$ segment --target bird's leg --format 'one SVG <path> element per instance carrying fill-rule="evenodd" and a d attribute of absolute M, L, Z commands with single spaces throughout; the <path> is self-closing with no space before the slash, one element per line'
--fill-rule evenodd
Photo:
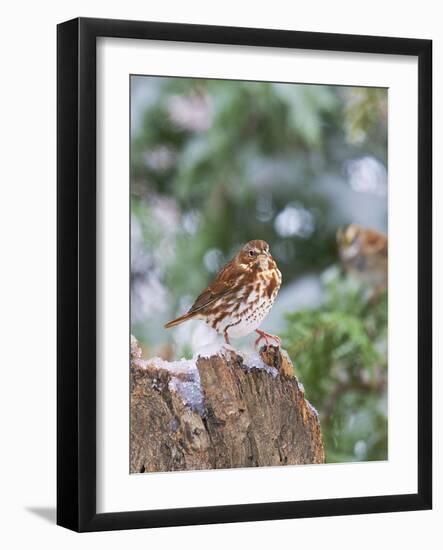
<path fill-rule="evenodd" d="M 264 338 L 266 345 L 269 345 L 269 340 L 274 340 L 279 348 L 281 345 L 281 340 L 278 336 L 267 333 L 264 331 L 257 329 L 256 328 L 256 332 L 260 335 L 259 336 L 255 342 L 255 346 L 257 347 L 260 341 Z"/>
<path fill-rule="evenodd" d="M 224 351 L 221 353 L 225 356 L 226 356 L 230 359 L 236 358 L 237 352 L 234 347 L 230 344 L 230 340 L 227 333 L 227 329 L 226 329 L 223 334 L 224 334 L 225 343 L 222 348 Z"/>

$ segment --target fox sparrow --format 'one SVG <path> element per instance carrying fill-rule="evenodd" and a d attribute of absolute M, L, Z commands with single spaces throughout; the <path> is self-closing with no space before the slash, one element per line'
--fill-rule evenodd
<path fill-rule="evenodd" d="M 261 322 L 270 311 L 280 287 L 282 278 L 279 270 L 269 251 L 269 246 L 264 240 L 253 240 L 244 245 L 236 256 L 220 271 L 215 279 L 198 297 L 188 312 L 164 325 L 167 329 L 190 319 L 202 319 L 219 333 L 224 335 L 226 343 L 230 343 L 230 337 L 239 337 L 255 331 L 259 334 L 256 345 L 264 338 L 267 345 L 269 338 L 280 344 L 279 338 L 257 329 Z"/>

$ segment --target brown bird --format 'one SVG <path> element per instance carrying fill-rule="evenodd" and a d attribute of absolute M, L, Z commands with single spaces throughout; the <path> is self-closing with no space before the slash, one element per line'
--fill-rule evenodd
<path fill-rule="evenodd" d="M 198 297 L 187 313 L 166 324 L 164 328 L 170 328 L 190 319 L 202 319 L 211 327 L 224 336 L 226 343 L 230 344 L 230 337 L 240 337 L 255 331 L 260 335 L 255 342 L 256 346 L 263 338 L 268 345 L 268 340 L 272 339 L 280 345 L 280 338 L 257 329 L 269 312 L 274 302 L 280 287 L 282 278 L 279 270 L 269 251 L 269 246 L 264 240 L 253 240 L 244 245 L 236 256 L 220 271 L 215 279 Z"/>
<path fill-rule="evenodd" d="M 374 287 L 378 292 L 386 288 L 387 283 L 388 251 L 388 241 L 386 236 L 377 231 L 360 226 L 356 224 L 351 224 L 346 227 L 338 230 L 337 236 L 340 258 L 345 269 L 354 275 L 362 281 Z"/>

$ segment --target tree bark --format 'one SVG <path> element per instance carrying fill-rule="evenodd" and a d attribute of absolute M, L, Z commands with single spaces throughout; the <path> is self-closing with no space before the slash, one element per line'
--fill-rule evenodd
<path fill-rule="evenodd" d="M 186 470 L 323 463 L 325 458 L 318 416 L 315 410 L 304 397 L 304 391 L 294 375 L 292 365 L 287 353 L 272 346 L 262 347 L 259 353 L 246 360 L 243 356 L 233 351 L 183 363 L 183 367 L 157 360 L 142 360 L 140 349 L 135 339 L 132 344 L 131 359 L 131 473 Z"/>

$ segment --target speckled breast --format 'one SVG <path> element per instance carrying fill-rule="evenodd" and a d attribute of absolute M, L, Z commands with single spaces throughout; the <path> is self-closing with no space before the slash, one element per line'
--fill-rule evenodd
<path fill-rule="evenodd" d="M 281 273 L 276 267 L 274 262 L 274 267 L 270 269 L 259 270 L 249 282 L 240 290 L 235 295 L 231 295 L 229 299 L 219 300 L 217 304 L 214 304 L 214 310 L 207 316 L 206 321 L 210 326 L 222 334 L 226 332 L 229 337 L 240 337 L 255 331 L 260 325 L 269 312 L 274 302 L 279 290 L 281 283 Z"/>

